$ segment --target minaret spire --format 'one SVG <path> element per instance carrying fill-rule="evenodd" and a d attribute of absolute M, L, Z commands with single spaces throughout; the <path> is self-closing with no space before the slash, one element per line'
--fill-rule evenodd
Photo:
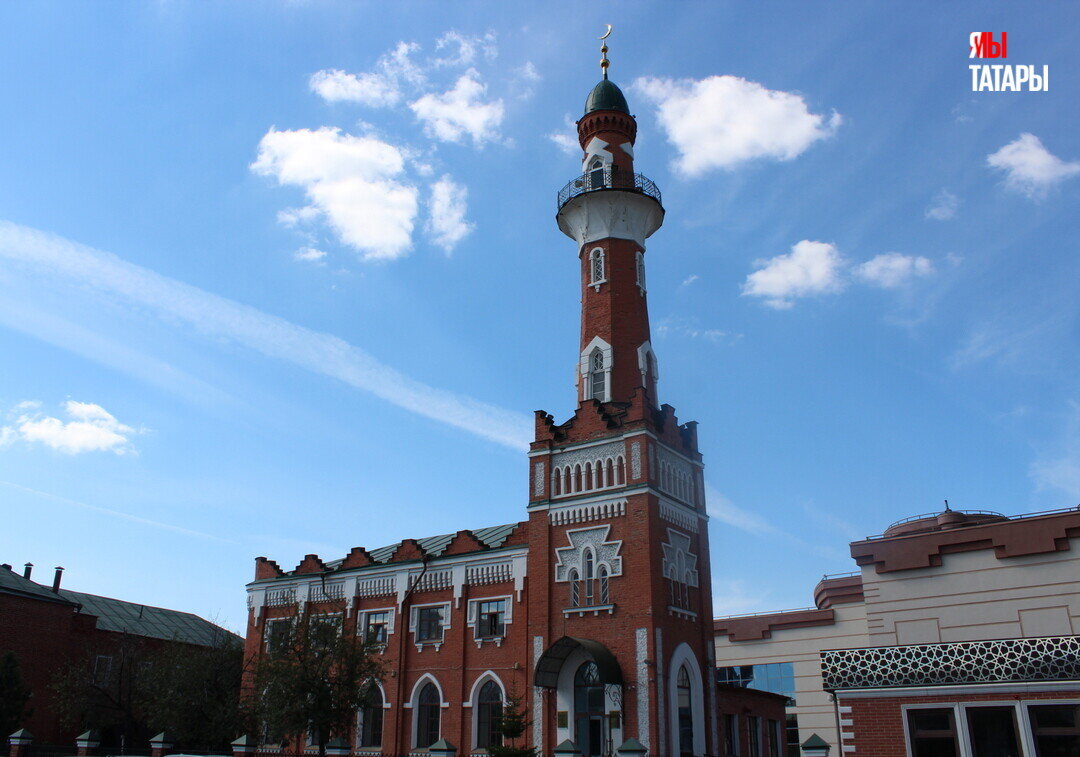
<path fill-rule="evenodd" d="M 606 40 L 612 32 L 612 24 L 607 24 L 607 30 L 599 39 L 604 41 L 601 48 L 602 57 L 600 63 L 603 75 L 603 80 L 608 80 L 608 69 L 610 62 L 607 57 L 608 49 L 606 42 Z"/>

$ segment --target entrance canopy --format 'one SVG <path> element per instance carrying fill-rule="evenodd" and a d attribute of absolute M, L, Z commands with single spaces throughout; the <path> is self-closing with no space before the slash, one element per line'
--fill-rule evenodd
<path fill-rule="evenodd" d="M 596 664 L 599 675 L 599 683 L 608 684 L 623 685 L 623 677 L 617 660 L 613 653 L 602 643 L 592 640 L 564 636 L 549 647 L 540 658 L 535 669 L 534 685 L 551 689 L 557 688 L 559 676 L 564 663 L 575 650 L 582 649 Z"/>

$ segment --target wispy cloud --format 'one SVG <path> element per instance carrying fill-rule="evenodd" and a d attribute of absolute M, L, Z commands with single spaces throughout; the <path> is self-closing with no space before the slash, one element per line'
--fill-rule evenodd
<path fill-rule="evenodd" d="M 117 510 L 89 504 L 7 481 L 0 480 L 0 485 L 20 492 L 61 504 L 110 516 L 147 526 L 218 542 L 235 544 L 235 541 L 192 529 L 146 518 Z"/>
<path fill-rule="evenodd" d="M 957 196 L 945 189 L 941 189 L 934 197 L 930 205 L 925 212 L 925 218 L 944 221 L 953 219 L 956 215 L 959 203 Z"/>
<path fill-rule="evenodd" d="M 239 344 L 266 356 L 296 364 L 312 372 L 334 378 L 413 413 L 515 449 L 525 449 L 531 438 L 532 422 L 527 416 L 419 382 L 380 362 L 360 348 L 334 336 L 309 329 L 145 269 L 117 257 L 38 230 L 0 221 L 0 257 L 39 276 L 58 277 L 150 310 L 162 317 L 185 323 L 210 338 Z"/>
<path fill-rule="evenodd" d="M 1029 474 L 1039 490 L 1060 492 L 1070 499 L 1065 505 L 1080 504 L 1080 403 L 1074 400 L 1068 403 L 1063 437 L 1058 448 L 1042 456 L 1030 465 Z"/>
<path fill-rule="evenodd" d="M 934 273 L 934 267 L 927 257 L 907 255 L 895 252 L 888 252 L 877 256 L 855 267 L 853 272 L 855 277 L 866 283 L 883 288 L 891 289 L 899 287 L 916 277 L 925 277 Z"/>
<path fill-rule="evenodd" d="M 732 335 L 723 330 L 704 328 L 698 323 L 697 319 L 671 316 L 660 320 L 655 327 L 656 335 L 661 338 L 669 336 L 679 336 L 694 339 L 702 339 L 718 343 L 726 341 L 735 342 L 742 338 L 741 334 Z"/>
<path fill-rule="evenodd" d="M 749 587 L 745 581 L 728 579 L 713 579 L 713 609 L 715 615 L 730 615 L 761 610 L 771 595 L 770 591 L 761 586 Z"/>

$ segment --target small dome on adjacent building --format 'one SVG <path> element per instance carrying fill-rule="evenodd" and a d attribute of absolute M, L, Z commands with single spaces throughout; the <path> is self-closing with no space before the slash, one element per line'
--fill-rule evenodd
<path fill-rule="evenodd" d="M 629 114 L 628 104 L 620 88 L 608 79 L 603 79 L 593 88 L 588 97 L 585 106 L 585 114 L 600 110 L 612 110 Z"/>

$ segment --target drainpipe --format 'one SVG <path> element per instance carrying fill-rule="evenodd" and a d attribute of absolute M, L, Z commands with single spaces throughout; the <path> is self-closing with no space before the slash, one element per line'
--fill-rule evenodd
<path fill-rule="evenodd" d="M 409 630 L 409 620 L 407 609 L 411 596 L 427 571 L 430 557 L 426 554 L 421 557 L 422 570 L 407 590 L 401 602 L 400 616 L 397 620 L 398 644 L 398 657 L 396 669 L 397 687 L 397 726 L 394 737 L 394 754 L 402 754 L 401 741 L 403 736 L 402 729 L 404 722 L 404 663 L 406 638 Z M 411 717 L 415 718 L 415 712 Z"/>

